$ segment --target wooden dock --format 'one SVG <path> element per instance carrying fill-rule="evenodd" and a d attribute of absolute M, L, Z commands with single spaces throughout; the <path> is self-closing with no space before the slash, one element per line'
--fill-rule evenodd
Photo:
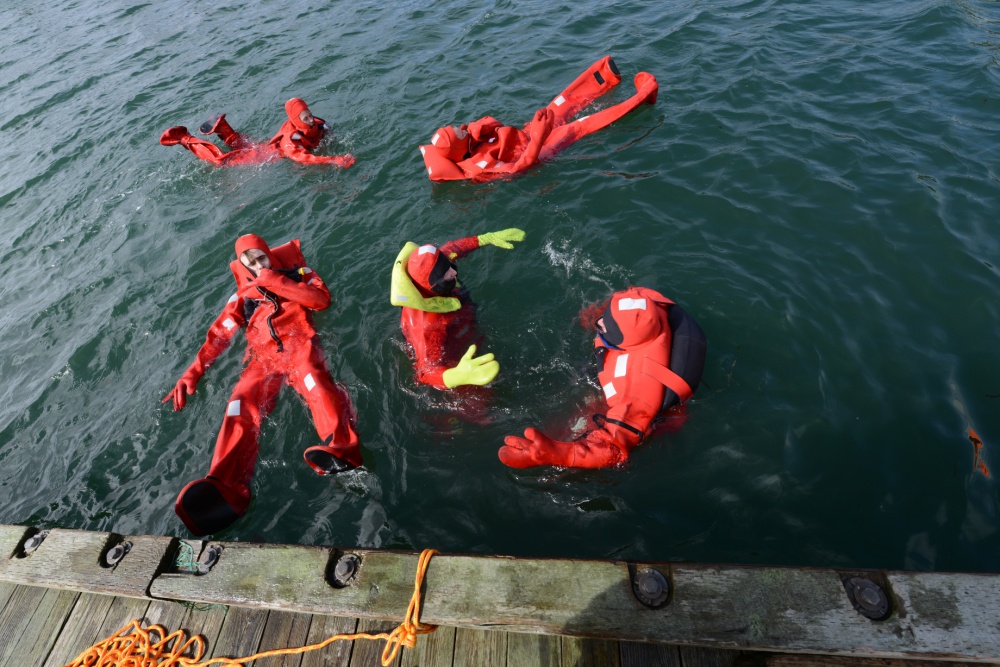
<path fill-rule="evenodd" d="M 756 665 L 925 666 L 965 663 L 1000 664 L 1000 577 L 984 575 L 833 570 L 527 559 L 441 555 L 433 558 L 424 582 L 422 622 L 442 626 L 397 657 L 393 665 L 432 667 L 630 666 L 751 667 Z M 389 631 L 399 624 L 412 594 L 418 554 L 314 547 L 189 541 L 173 538 L 0 526 L 0 651 L 0 665 L 59 667 L 135 619 L 205 638 L 208 657 L 242 657 L 264 650 L 310 645 L 335 634 Z M 301 655 L 266 658 L 250 664 L 266 666 L 378 666 L 385 642 L 356 640 Z"/>

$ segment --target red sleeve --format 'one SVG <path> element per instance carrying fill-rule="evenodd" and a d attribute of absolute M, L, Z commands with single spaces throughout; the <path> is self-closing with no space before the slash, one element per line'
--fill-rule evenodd
<path fill-rule="evenodd" d="M 430 385 L 440 389 L 447 389 L 443 381 L 443 373 L 450 368 L 444 362 L 446 354 L 448 314 L 434 314 L 403 307 L 401 315 L 401 325 L 404 336 L 413 350 L 415 361 L 414 365 L 418 382 Z"/>
<path fill-rule="evenodd" d="M 280 148 L 283 154 L 290 159 L 299 163 L 312 165 L 321 164 L 331 164 L 345 168 L 350 167 L 354 162 L 354 157 L 350 154 L 335 156 L 319 156 L 313 155 L 304 148 L 286 136 L 281 139 Z"/>
<path fill-rule="evenodd" d="M 480 247 L 478 236 L 472 236 L 447 242 L 439 249 L 451 260 L 460 259 Z"/>
<path fill-rule="evenodd" d="M 328 289 L 320 277 L 312 269 L 304 268 L 305 273 L 302 282 L 298 282 L 279 273 L 268 269 L 262 269 L 256 279 L 243 288 L 240 292 L 257 287 L 262 287 L 282 298 L 313 310 L 324 310 L 330 305 L 331 297 Z"/>
<path fill-rule="evenodd" d="M 243 315 L 243 299 L 234 293 L 220 314 L 213 323 L 209 329 L 204 343 L 199 350 L 192 366 L 196 367 L 198 371 L 203 373 L 228 347 L 237 331 L 246 325 Z"/>

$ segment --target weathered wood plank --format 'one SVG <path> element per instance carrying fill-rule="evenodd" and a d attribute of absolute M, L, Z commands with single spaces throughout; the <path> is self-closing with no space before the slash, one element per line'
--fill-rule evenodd
<path fill-rule="evenodd" d="M 31 528 L 24 526 L 4 525 L 0 523 L 0 560 L 6 561 L 13 557 L 17 549 L 27 536 Z"/>
<path fill-rule="evenodd" d="M 561 656 L 561 667 L 620 667 L 621 663 L 618 642 L 611 640 L 605 640 L 571 637 L 562 637 Z"/>
<path fill-rule="evenodd" d="M 353 618 L 324 615 L 313 615 L 306 643 L 313 644 L 318 643 L 334 635 L 343 634 L 354 634 L 357 630 L 358 620 Z M 300 667 L 348 667 L 352 649 L 352 642 L 341 640 L 333 643 L 321 650 L 304 654 Z"/>
<path fill-rule="evenodd" d="M 386 642 L 382 640 L 355 640 L 349 664 L 352 667 L 381 667 L 381 658 Z M 369 619 L 360 619 L 357 632 L 374 634 L 391 632 L 397 625 L 390 622 L 380 621 Z M 401 656 L 397 654 L 396 658 L 391 665 L 398 667 Z M 400 648 L 400 653 L 405 649 Z"/>
<path fill-rule="evenodd" d="M 97 634 L 109 612 L 114 598 L 106 595 L 84 593 L 78 597 L 67 621 L 60 632 L 58 638 L 42 667 L 57 667 L 68 663 L 81 653 L 92 646 L 98 639 Z"/>
<path fill-rule="evenodd" d="M 1000 577 L 992 575 L 923 575 L 908 573 L 887 575 L 903 611 L 879 623 L 863 617 L 850 604 L 839 575 L 832 570 L 667 564 L 656 565 L 673 583 L 672 602 L 659 610 L 643 607 L 634 596 L 627 564 L 618 562 L 515 559 L 442 555 L 434 557 L 427 572 L 422 620 L 432 624 L 626 640 L 729 648 L 889 657 L 954 657 L 969 660 L 987 660 L 1000 655 L 1000 633 L 980 630 L 991 625 L 1000 605 Z M 325 579 L 333 549 L 227 543 L 220 562 L 205 576 L 160 575 L 150 589 L 157 596 L 372 618 L 400 619 L 410 597 L 418 555 L 359 551 L 361 568 L 345 588 L 333 588 Z"/>
<path fill-rule="evenodd" d="M 301 613 L 272 611 L 268 616 L 259 650 L 262 652 L 276 649 L 305 647 L 311 619 L 310 615 Z M 301 654 L 283 656 L 273 656 L 256 660 L 254 664 L 260 667 L 299 667 L 302 658 Z"/>
<path fill-rule="evenodd" d="M 454 667 L 501 667 L 507 664 L 507 640 L 508 634 L 504 632 L 463 628 L 459 628 L 456 633 L 455 642 Z"/>
<path fill-rule="evenodd" d="M 33 611 L 41 602 L 47 590 L 41 588 L 18 585 L 0 613 L 0 659 L 4 658 L 10 654 L 11 648 L 17 641 L 23 633 L 29 622 Z"/>
<path fill-rule="evenodd" d="M 45 661 L 57 639 L 60 631 L 66 622 L 80 593 L 67 591 L 47 590 L 31 614 L 29 622 L 21 635 L 0 657 L 0 667 L 22 667 L 26 665 L 40 665 Z"/>
<path fill-rule="evenodd" d="M 22 553 L 0 562 L 0 580 L 59 589 L 137 597 L 145 597 L 149 585 L 165 558 L 175 538 L 149 536 L 120 538 L 110 533 L 106 533 L 60 529 L 52 529 L 38 548 L 27 555 Z M 131 551 L 112 567 L 104 563 L 104 555 L 122 541 L 132 542 Z"/>
<path fill-rule="evenodd" d="M 210 646 L 209 655 L 214 658 L 223 657 L 236 658 L 251 655 L 258 651 L 269 611 L 265 610 L 236 607 L 229 607 L 217 640 Z"/>
<path fill-rule="evenodd" d="M 562 658 L 561 654 L 562 646 L 561 638 L 557 636 L 521 633 L 508 633 L 507 640 L 507 655 L 506 664 L 511 667 L 546 667 L 560 665 Z"/>
<path fill-rule="evenodd" d="M 735 662 L 742 654 L 738 651 L 731 651 L 716 649 L 697 647 L 679 647 L 679 653 L 683 667 L 733 667 Z"/>
<path fill-rule="evenodd" d="M 227 609 L 219 605 L 196 605 L 165 601 L 153 601 L 149 605 L 144 616 L 143 625 L 161 625 L 168 634 L 178 630 L 184 630 L 188 638 L 201 635 L 207 647 L 206 654 L 211 653 L 211 647 L 215 644 L 227 613 Z"/>
<path fill-rule="evenodd" d="M 674 646 L 635 642 L 621 642 L 619 647 L 622 667 L 682 667 L 681 657 L 678 647 Z"/>
<path fill-rule="evenodd" d="M 432 633 L 418 636 L 415 648 L 404 650 L 400 667 L 452 667 L 455 652 L 456 628 L 452 627 L 442 626 Z"/>

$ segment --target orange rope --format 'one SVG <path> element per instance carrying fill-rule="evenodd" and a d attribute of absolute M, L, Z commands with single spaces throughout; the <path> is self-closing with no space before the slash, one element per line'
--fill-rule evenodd
<path fill-rule="evenodd" d="M 419 623 L 421 603 L 420 589 L 431 559 L 439 551 L 427 549 L 421 553 L 418 563 L 413 594 L 402 623 L 390 633 L 363 633 L 334 635 L 319 643 L 302 647 L 269 650 L 242 658 L 217 658 L 201 663 L 206 646 L 200 635 L 187 639 L 182 629 L 168 635 L 161 625 L 152 625 L 144 629 L 138 620 L 134 620 L 110 637 L 86 650 L 66 667 L 207 667 L 212 664 L 227 667 L 244 667 L 245 663 L 266 657 L 299 654 L 322 649 L 336 641 L 362 639 L 386 639 L 386 644 L 382 656 L 382 665 L 386 667 L 393 662 L 401 646 L 414 648 L 418 635 L 432 633 L 438 626 Z M 189 649 L 193 649 L 192 657 L 183 657 Z M 153 641 L 152 634 L 160 636 L 159 641 Z"/>

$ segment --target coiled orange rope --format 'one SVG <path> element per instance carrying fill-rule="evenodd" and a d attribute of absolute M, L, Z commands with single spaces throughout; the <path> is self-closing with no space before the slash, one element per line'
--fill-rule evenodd
<path fill-rule="evenodd" d="M 390 633 L 363 633 L 334 635 L 319 643 L 302 647 L 270 650 L 242 658 L 217 658 L 201 663 L 205 650 L 205 643 L 199 635 L 188 639 L 182 629 L 169 634 L 158 624 L 143 629 L 139 620 L 134 620 L 110 637 L 88 649 L 65 667 L 207 667 L 212 664 L 230 667 L 244 667 L 245 663 L 266 657 L 299 654 L 322 649 L 336 641 L 362 639 L 386 639 L 386 645 L 382 654 L 382 665 L 387 667 L 393 662 L 401 646 L 414 648 L 418 635 L 432 633 L 438 626 L 419 623 L 421 603 L 420 591 L 430 560 L 438 551 L 426 548 L 419 557 L 413 594 L 402 623 Z M 183 657 L 190 648 L 192 657 Z M 153 640 L 154 633 L 159 640 Z"/>

